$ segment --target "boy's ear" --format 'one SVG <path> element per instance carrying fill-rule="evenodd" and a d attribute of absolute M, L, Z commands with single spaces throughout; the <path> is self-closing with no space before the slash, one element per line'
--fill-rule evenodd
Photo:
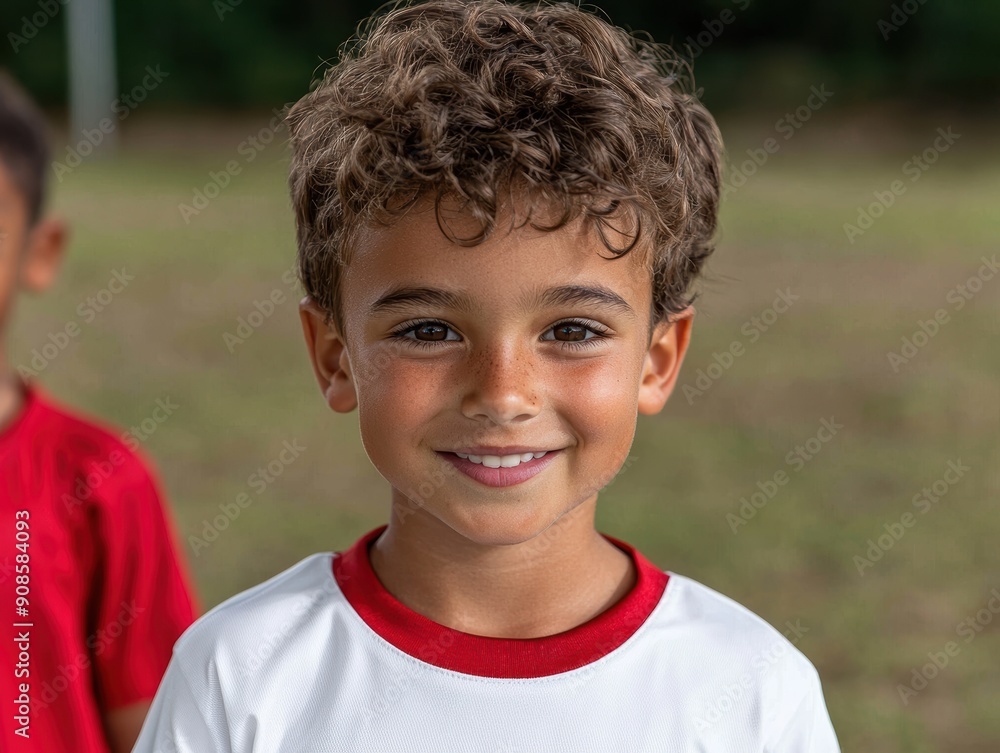
<path fill-rule="evenodd" d="M 61 263 L 67 243 L 68 231 L 65 221 L 55 217 L 44 217 L 29 230 L 25 253 L 20 266 L 20 284 L 23 289 L 39 294 L 49 288 L 55 279 Z"/>
<path fill-rule="evenodd" d="M 345 413 L 352 411 L 357 405 L 357 397 L 346 344 L 334 325 L 325 323 L 325 314 L 308 295 L 300 303 L 299 308 L 302 325 L 308 351 L 318 383 L 327 403 L 334 411 Z"/>
<path fill-rule="evenodd" d="M 661 411 L 674 388 L 689 342 L 694 309 L 690 306 L 667 321 L 659 323 L 654 329 L 649 350 L 644 361 L 639 389 L 638 412 L 645 415 L 655 415 Z"/>

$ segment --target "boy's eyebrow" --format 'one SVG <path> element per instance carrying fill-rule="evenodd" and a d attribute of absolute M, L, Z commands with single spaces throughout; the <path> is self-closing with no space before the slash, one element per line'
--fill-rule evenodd
<path fill-rule="evenodd" d="M 471 312 L 475 307 L 471 299 L 464 294 L 443 289 L 426 287 L 401 287 L 383 295 L 369 307 L 369 317 L 391 311 L 421 306 L 448 308 L 465 313 Z M 598 284 L 577 284 L 553 287 L 536 294 L 535 301 L 542 306 L 553 306 L 593 303 L 612 308 L 632 318 L 636 317 L 635 312 L 627 301 L 608 287 Z M 531 299 L 530 295 L 526 301 L 522 301 L 522 306 L 527 309 Z"/>
<path fill-rule="evenodd" d="M 411 308 L 417 306 L 449 308 L 465 312 L 471 311 L 471 301 L 464 295 L 442 289 L 422 287 L 404 287 L 393 290 L 382 296 L 369 307 L 369 317 L 394 310 Z"/>
<path fill-rule="evenodd" d="M 549 288 L 538 298 L 543 305 L 552 306 L 593 303 L 615 309 L 632 318 L 636 317 L 634 310 L 627 301 L 608 287 L 598 284 L 589 284 L 585 285 L 569 285 Z"/>

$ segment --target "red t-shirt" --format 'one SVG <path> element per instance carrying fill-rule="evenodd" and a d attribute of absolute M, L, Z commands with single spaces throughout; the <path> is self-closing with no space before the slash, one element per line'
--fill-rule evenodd
<path fill-rule="evenodd" d="M 26 403 L 19 415 L 0 434 L 0 695 L 0 751 L 105 753 L 109 750 L 102 725 L 102 713 L 153 697 L 167 665 L 175 641 L 194 619 L 199 608 L 186 567 L 176 551 L 173 522 L 163 504 L 157 481 L 135 449 L 138 442 L 129 434 L 121 438 L 51 402 L 34 384 L 25 385 Z"/>

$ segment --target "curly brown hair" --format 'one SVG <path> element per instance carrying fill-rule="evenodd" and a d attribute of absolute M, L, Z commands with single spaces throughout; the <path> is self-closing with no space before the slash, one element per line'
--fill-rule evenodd
<path fill-rule="evenodd" d="M 653 287 L 651 326 L 681 311 L 695 299 L 687 291 L 713 248 L 721 179 L 722 140 L 713 118 L 690 92 L 690 68 L 665 47 L 638 37 L 568 3 L 519 5 L 493 0 L 435 0 L 410 4 L 404 1 L 382 15 L 373 16 L 343 48 L 338 61 L 287 114 L 292 152 L 289 182 L 296 220 L 299 272 L 306 292 L 344 333 L 339 285 L 349 254 L 353 230 L 370 223 L 389 223 L 421 198 L 433 198 L 439 227 L 455 243 L 475 246 L 493 231 L 506 197 L 529 196 L 531 205 L 554 210 L 555 221 L 531 226 L 552 231 L 581 216 L 595 223 L 606 248 L 618 259 L 642 242 Z M 478 221 L 481 232 L 470 238 L 458 238 L 441 223 L 441 202 L 452 198 Z M 631 242 L 616 249 L 604 230 L 623 226 Z"/>

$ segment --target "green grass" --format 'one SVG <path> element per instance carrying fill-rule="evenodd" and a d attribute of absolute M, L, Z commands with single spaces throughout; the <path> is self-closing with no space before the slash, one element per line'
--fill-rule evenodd
<path fill-rule="evenodd" d="M 798 620 L 809 629 L 798 645 L 819 668 L 844 751 L 987 753 L 1000 745 L 999 617 L 967 645 L 926 689 L 904 707 L 895 688 L 955 635 L 957 624 L 983 608 L 1000 581 L 998 441 L 1000 276 L 994 279 L 896 373 L 885 356 L 918 328 L 997 248 L 1000 163 L 972 134 L 919 180 L 853 245 L 842 228 L 872 196 L 901 176 L 901 165 L 915 149 L 891 144 L 864 153 L 804 135 L 775 156 L 724 204 L 719 250 L 710 264 L 680 385 L 688 384 L 736 339 L 747 348 L 706 392 L 690 402 L 678 391 L 660 417 L 640 417 L 631 466 L 600 499 L 599 529 L 630 541 L 660 566 L 694 577 L 738 600 L 777 626 Z M 245 490 L 255 501 L 205 550 L 188 553 L 205 606 L 211 606 L 317 551 L 341 549 L 387 518 L 388 488 L 363 454 L 355 415 L 341 416 L 325 410 L 301 344 L 296 291 L 281 280 L 294 258 L 294 235 L 285 187 L 286 154 L 279 138 L 244 169 L 206 209 L 185 225 L 177 206 L 233 158 L 244 134 L 211 151 L 166 154 L 136 147 L 116 162 L 88 161 L 57 186 L 57 208 L 73 222 L 72 250 L 56 289 L 40 300 L 22 300 L 11 353 L 12 364 L 28 362 L 32 349 L 77 316 L 76 307 L 123 267 L 136 278 L 41 374 L 51 393 L 128 428 L 150 415 L 157 398 L 168 396 L 181 407 L 142 445 L 161 471 L 184 541 Z M 859 577 L 853 558 L 912 506 L 910 500 L 956 457 L 973 469 L 874 566 Z M 726 518 L 763 481 L 784 468 L 791 481 L 734 536 Z M 270 318 L 231 354 L 222 337 L 275 289 L 286 297 Z M 278 454 L 285 439 L 309 448 L 261 495 L 254 494 L 248 477 Z M 845 426 L 798 472 L 785 464 L 786 452 L 813 436 L 825 416 Z M 779 287 L 801 296 L 754 344 L 740 331 L 744 323 L 770 306 Z M 728 135 L 734 157 L 761 142 L 751 127 Z"/>

